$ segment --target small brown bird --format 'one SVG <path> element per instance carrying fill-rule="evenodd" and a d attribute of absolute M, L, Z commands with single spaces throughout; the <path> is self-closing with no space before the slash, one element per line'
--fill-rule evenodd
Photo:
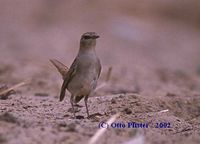
<path fill-rule="evenodd" d="M 87 115 L 89 118 L 89 113 L 87 103 L 88 98 L 91 92 L 96 88 L 98 79 L 100 75 L 101 71 L 101 66 L 100 61 L 96 54 L 95 48 L 96 44 L 96 39 L 100 37 L 94 32 L 86 32 L 81 36 L 80 45 L 79 51 L 75 59 L 70 67 L 68 72 L 67 73 L 61 88 L 60 99 L 60 101 L 64 100 L 66 88 L 71 94 L 70 102 L 73 110 L 73 114 L 76 119 L 75 114 L 74 104 L 78 103 L 84 96 L 85 108 L 86 106 Z"/>

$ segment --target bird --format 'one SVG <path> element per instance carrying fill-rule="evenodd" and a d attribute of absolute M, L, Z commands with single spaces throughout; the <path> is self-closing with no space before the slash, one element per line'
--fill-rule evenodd
<path fill-rule="evenodd" d="M 84 98 L 85 105 L 87 114 L 87 117 L 89 117 L 89 112 L 87 102 L 88 102 L 88 98 L 90 95 L 95 89 L 97 85 L 98 80 L 100 76 L 101 70 L 101 63 L 96 53 L 95 49 L 96 45 L 96 41 L 99 37 L 99 35 L 95 32 L 87 32 L 83 34 L 82 35 L 80 41 L 80 45 L 78 53 L 76 57 L 70 67 L 64 79 L 63 83 L 61 87 L 60 96 L 60 101 L 64 100 L 66 89 L 71 93 L 70 102 L 72 107 L 73 113 L 74 118 L 76 118 L 74 106 L 76 104 L 83 98 Z"/>

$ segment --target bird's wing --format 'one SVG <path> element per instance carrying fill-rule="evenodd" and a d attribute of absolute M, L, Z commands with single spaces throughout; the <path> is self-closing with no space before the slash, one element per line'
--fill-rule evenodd
<path fill-rule="evenodd" d="M 98 74 L 98 78 L 99 78 L 101 71 L 101 64 L 99 58 L 96 66 L 96 67 Z"/>
<path fill-rule="evenodd" d="M 62 101 L 64 99 L 65 95 L 65 91 L 69 83 L 76 73 L 77 69 L 77 58 L 73 61 L 72 65 L 71 65 L 69 70 L 68 73 L 67 73 L 61 88 L 60 97 L 60 101 Z"/>

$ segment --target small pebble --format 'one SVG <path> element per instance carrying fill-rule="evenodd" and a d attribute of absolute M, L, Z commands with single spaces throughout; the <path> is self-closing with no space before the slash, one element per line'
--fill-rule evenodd
<path fill-rule="evenodd" d="M 131 109 L 127 108 L 125 108 L 124 111 L 126 114 L 131 114 L 132 113 Z"/>
<path fill-rule="evenodd" d="M 84 119 L 84 116 L 79 115 L 75 117 L 77 118 L 75 119 Z"/>
<path fill-rule="evenodd" d="M 113 98 L 112 97 L 111 102 L 112 104 L 116 104 L 116 100 Z"/>

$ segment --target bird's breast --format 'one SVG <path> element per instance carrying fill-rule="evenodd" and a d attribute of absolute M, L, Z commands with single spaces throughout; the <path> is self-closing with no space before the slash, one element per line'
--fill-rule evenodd
<path fill-rule="evenodd" d="M 71 93 L 75 95 L 88 95 L 96 88 L 98 77 L 98 73 L 96 68 L 96 64 L 97 58 L 88 57 L 86 58 L 80 59 L 80 63 L 78 65 L 76 73 L 74 76 L 71 80 L 71 81 L 68 85 L 68 89 L 70 92 Z"/>

